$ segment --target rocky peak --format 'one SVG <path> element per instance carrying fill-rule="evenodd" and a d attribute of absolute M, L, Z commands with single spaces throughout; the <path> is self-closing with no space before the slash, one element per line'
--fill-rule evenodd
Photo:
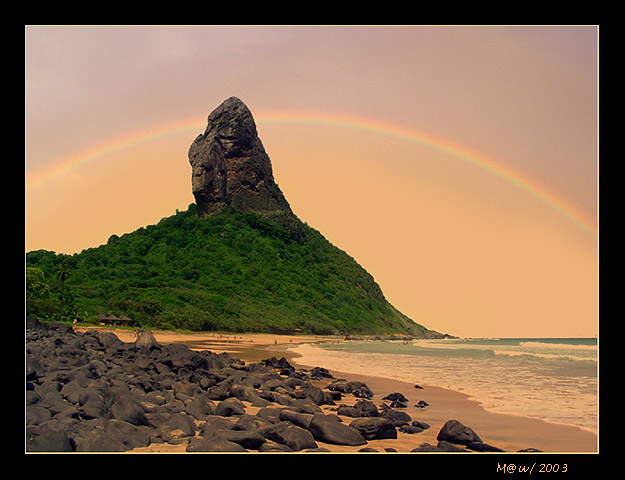
<path fill-rule="evenodd" d="M 290 231 L 293 236 L 299 239 L 305 234 L 282 192 L 274 180 L 271 162 L 258 135 L 255 122 L 249 108 L 237 97 L 229 97 L 208 116 L 206 131 L 197 137 L 191 145 L 188 154 L 192 169 L 192 189 L 196 202 L 199 217 L 205 217 L 219 213 L 228 207 L 243 211 L 251 211 L 276 222 Z"/>

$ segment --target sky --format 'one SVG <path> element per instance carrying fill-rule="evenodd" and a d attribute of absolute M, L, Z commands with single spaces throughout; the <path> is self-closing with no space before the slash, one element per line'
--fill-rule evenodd
<path fill-rule="evenodd" d="M 598 325 L 598 26 L 25 26 L 25 250 L 45 249 L 70 254 L 105 243 L 110 235 L 128 233 L 185 209 L 193 200 L 188 150 L 195 137 L 204 131 L 208 114 L 229 96 L 237 96 L 250 108 L 279 184 L 296 215 L 369 270 L 393 306 L 427 328 L 464 337 L 542 337 L 597 336 Z"/>

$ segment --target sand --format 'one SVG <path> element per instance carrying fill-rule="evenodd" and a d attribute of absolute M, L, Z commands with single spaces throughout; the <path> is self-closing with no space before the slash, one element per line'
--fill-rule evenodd
<path fill-rule="evenodd" d="M 409 452 L 422 443 L 437 444 L 436 436 L 447 420 L 455 419 L 472 428 L 485 443 L 498 447 L 508 452 L 514 452 L 531 447 L 546 452 L 598 452 L 598 438 L 596 434 L 576 427 L 551 423 L 522 416 L 494 413 L 483 408 L 478 401 L 460 392 L 420 383 L 423 389 L 417 389 L 411 384 L 387 378 L 366 376 L 330 370 L 334 377 L 365 382 L 375 395 L 373 401 L 378 405 L 388 393 L 399 392 L 409 399 L 409 407 L 405 410 L 413 419 L 428 423 L 432 427 L 417 434 L 406 434 L 398 432 L 398 439 L 369 441 L 367 446 L 382 451 L 389 446 L 400 452 Z M 323 365 L 303 365 L 298 362 L 297 355 L 288 348 L 303 343 L 338 341 L 338 337 L 330 337 L 303 335 L 229 334 L 160 332 L 154 331 L 154 335 L 159 344 L 184 343 L 190 348 L 198 350 L 206 349 L 216 353 L 226 352 L 247 362 L 256 362 L 274 356 L 278 358 L 285 357 L 295 367 L 310 368 Z M 176 445 L 154 444 L 142 449 L 135 449 L 134 452 L 185 452 L 186 444 Z M 338 446 L 317 442 L 320 446 L 334 452 L 357 452 L 361 447 Z M 134 332 L 115 328 L 115 333 L 123 342 L 135 342 Z M 353 405 L 357 399 L 348 394 L 341 403 Z M 414 406 L 421 399 L 430 405 L 425 408 L 418 408 Z M 327 414 L 337 407 L 324 405 L 322 409 Z M 247 412 L 253 414 L 257 408 L 248 405 Z M 343 420 L 348 423 L 354 420 L 347 417 Z"/>

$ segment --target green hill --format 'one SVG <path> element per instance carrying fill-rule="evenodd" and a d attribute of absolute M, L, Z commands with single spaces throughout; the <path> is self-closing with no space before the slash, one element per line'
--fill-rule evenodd
<path fill-rule="evenodd" d="M 135 325 L 164 329 L 174 328 L 201 331 L 211 331 L 292 333 L 296 329 L 309 333 L 391 334 L 397 333 L 426 337 L 439 335 L 415 323 L 389 304 L 373 278 L 352 258 L 326 240 L 319 232 L 300 222 L 306 234 L 306 241 L 298 241 L 285 229 L 255 213 L 227 209 L 220 214 L 199 219 L 194 203 L 187 210 L 120 237 L 113 235 L 106 244 L 71 256 L 43 250 L 26 253 L 31 280 L 27 283 L 27 313 L 42 317 L 64 315 L 90 321 L 99 313 L 130 316 Z M 43 284 L 39 291 L 34 285 Z"/>

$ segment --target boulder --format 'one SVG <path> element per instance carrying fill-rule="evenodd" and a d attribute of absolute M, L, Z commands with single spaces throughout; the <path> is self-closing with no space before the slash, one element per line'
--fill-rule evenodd
<path fill-rule="evenodd" d="M 35 404 L 26 406 L 26 425 L 38 425 L 43 423 L 51 419 L 52 415 L 48 409 L 41 406 Z"/>
<path fill-rule="evenodd" d="M 413 452 L 442 452 L 443 450 L 437 446 L 429 444 L 430 443 L 422 443 L 417 447 L 410 451 Z"/>
<path fill-rule="evenodd" d="M 130 394 L 125 392 L 118 388 L 111 392 L 110 403 L 108 410 L 112 417 L 135 425 L 139 425 L 143 423 L 144 416 L 146 412 L 139 402 Z"/>
<path fill-rule="evenodd" d="M 238 430 L 227 429 L 227 430 L 216 431 L 215 435 L 227 441 L 237 443 L 247 450 L 258 450 L 266 440 L 266 438 L 258 432 L 254 431 Z"/>
<path fill-rule="evenodd" d="M 138 334 L 137 338 L 134 345 L 138 348 L 152 349 L 156 348 L 160 348 L 160 346 L 156 340 L 152 332 L 145 330 L 140 330 Z"/>
<path fill-rule="evenodd" d="M 245 406 L 240 400 L 235 397 L 230 397 L 218 403 L 214 413 L 217 415 L 227 417 L 234 415 L 243 415 L 245 412 Z"/>
<path fill-rule="evenodd" d="M 390 409 L 383 412 L 382 416 L 391 420 L 394 426 L 398 427 L 409 424 L 413 419 L 407 413 L 400 411 Z"/>
<path fill-rule="evenodd" d="M 190 441 L 186 449 L 186 452 L 246 452 L 247 450 L 237 443 L 229 441 L 217 436 L 208 438 L 206 437 L 199 437 Z"/>
<path fill-rule="evenodd" d="M 368 400 L 364 400 L 360 399 L 362 400 L 358 400 L 354 406 L 355 409 L 358 413 L 360 417 L 377 417 L 381 415 L 374 403 Z"/>
<path fill-rule="evenodd" d="M 246 414 L 239 416 L 236 422 L 232 427 L 233 430 L 241 430 L 252 431 L 271 424 L 270 422 L 256 415 Z"/>
<path fill-rule="evenodd" d="M 170 442 L 185 437 L 191 437 L 195 435 L 197 428 L 191 416 L 181 413 L 177 413 L 169 416 L 157 429 L 158 435 L 166 442 Z"/>
<path fill-rule="evenodd" d="M 420 433 L 425 430 L 423 429 L 415 426 L 409 425 L 403 425 L 399 427 L 399 431 L 403 433 L 410 434 Z"/>
<path fill-rule="evenodd" d="M 437 435 L 437 441 L 446 441 L 453 444 L 457 444 L 466 445 L 475 442 L 482 442 L 478 435 L 469 427 L 467 427 L 460 422 L 452 419 L 446 422 Z"/>
<path fill-rule="evenodd" d="M 139 447 L 144 447 L 150 444 L 150 439 L 152 431 L 149 427 L 143 426 L 138 426 L 122 421 L 115 419 L 107 420 L 104 430 L 107 434 L 124 445 L 127 449 L 131 449 Z"/>
<path fill-rule="evenodd" d="M 72 445 L 69 438 L 66 433 L 56 431 L 45 425 L 40 425 L 36 426 L 30 426 L 26 427 L 26 452 L 69 452 L 73 451 Z"/>
<path fill-rule="evenodd" d="M 205 420 L 207 416 L 215 415 L 216 407 L 213 402 L 203 395 L 196 395 L 186 404 L 185 408 L 185 412 L 193 417 L 198 420 Z"/>
<path fill-rule="evenodd" d="M 383 400 L 388 400 L 392 402 L 398 401 L 403 403 L 407 403 L 409 400 L 402 394 L 398 392 L 395 392 L 383 397 Z"/>
<path fill-rule="evenodd" d="M 397 431 L 394 425 L 389 419 L 381 417 L 362 417 L 364 418 L 359 418 L 352 421 L 349 426 L 359 431 L 366 440 L 383 439 L 397 439 Z"/>
<path fill-rule="evenodd" d="M 281 421 L 288 421 L 299 427 L 309 430 L 310 425 L 314 417 L 313 414 L 298 412 L 289 409 L 285 409 L 280 412 L 279 417 Z"/>
<path fill-rule="evenodd" d="M 97 428 L 92 430 L 83 438 L 79 441 L 76 447 L 76 451 L 81 452 L 120 452 L 127 451 L 129 448 L 116 438 L 102 429 Z"/>
<path fill-rule="evenodd" d="M 355 446 L 362 445 L 367 443 L 365 439 L 359 430 L 350 426 L 343 424 L 337 417 L 319 414 L 313 416 L 308 428 L 316 440 L 325 443 L 340 445 L 346 445 Z"/>
<path fill-rule="evenodd" d="M 492 446 L 488 444 L 480 442 L 473 442 L 466 445 L 467 449 L 479 452 L 503 452 L 505 451 L 497 447 Z"/>
<path fill-rule="evenodd" d="M 439 451 L 448 452 L 461 452 L 465 453 L 470 451 L 465 449 L 457 446 L 447 441 L 443 440 L 438 442 L 437 447 L 441 450 Z"/>
<path fill-rule="evenodd" d="M 281 422 L 259 430 L 264 436 L 267 439 L 287 446 L 294 451 L 299 451 L 310 448 L 318 448 L 313 436 L 309 431 L 285 421 Z"/>

